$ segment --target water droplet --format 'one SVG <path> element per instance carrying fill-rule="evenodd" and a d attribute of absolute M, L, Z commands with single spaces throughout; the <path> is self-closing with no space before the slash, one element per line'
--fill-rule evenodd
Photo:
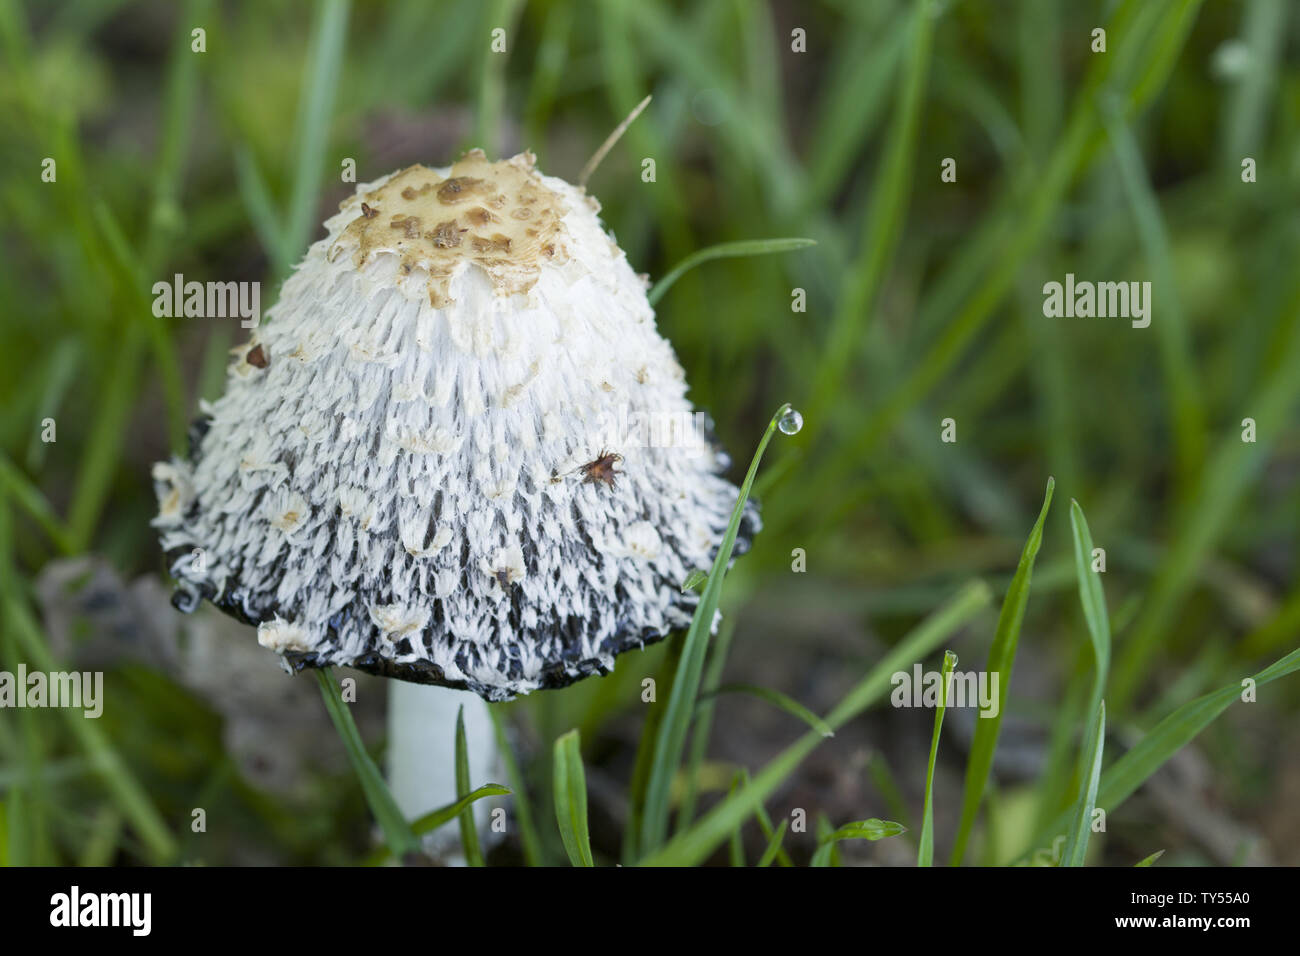
<path fill-rule="evenodd" d="M 798 433 L 801 429 L 803 425 L 803 418 L 800 412 L 790 407 L 781 417 L 778 422 L 778 426 L 781 432 L 787 435 L 793 435 Z"/>

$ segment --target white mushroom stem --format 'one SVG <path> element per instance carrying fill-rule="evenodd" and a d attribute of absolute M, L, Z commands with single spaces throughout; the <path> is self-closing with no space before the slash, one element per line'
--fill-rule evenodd
<path fill-rule="evenodd" d="M 485 701 L 474 693 L 393 680 L 388 684 L 388 771 L 390 790 L 407 820 L 411 820 L 458 799 L 455 766 L 455 730 L 458 711 L 463 705 L 471 788 L 497 781 L 498 754 L 492 721 Z M 423 839 L 425 846 L 445 859 L 462 861 L 458 824 L 454 820 Z M 488 799 L 474 803 L 475 821 L 481 836 L 487 832 L 493 801 Z"/>

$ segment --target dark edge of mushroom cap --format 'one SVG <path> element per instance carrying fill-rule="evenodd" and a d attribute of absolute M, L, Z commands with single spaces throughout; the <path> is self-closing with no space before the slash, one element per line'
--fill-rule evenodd
<path fill-rule="evenodd" d="M 476 681 L 448 679 L 442 668 L 430 662 L 394 662 L 371 650 L 347 662 L 347 666 L 373 675 L 418 683 L 471 691 L 491 701 L 511 700 L 518 696 L 505 688 Z M 205 598 L 221 611 L 245 624 L 256 626 L 284 615 L 287 610 L 274 603 L 257 614 L 249 614 L 238 599 L 238 590 L 228 589 L 219 597 L 211 587 L 200 587 L 187 583 L 178 583 L 171 599 L 172 606 L 184 613 L 192 613 Z M 560 689 L 590 676 L 607 674 L 611 671 L 597 657 L 556 661 L 541 669 L 539 689 Z M 627 651 L 655 644 L 669 636 L 675 628 L 645 628 L 636 634 L 621 624 L 604 646 L 615 658 Z M 761 529 L 760 502 L 752 494 L 746 504 L 737 534 L 732 561 L 750 550 L 754 536 Z M 287 652 L 281 655 L 296 674 L 310 668 L 338 666 L 336 661 L 319 661 L 317 652 Z M 197 460 L 200 446 L 211 424 L 211 415 L 202 415 L 193 420 L 187 435 L 189 460 Z M 674 606 L 692 614 L 698 602 L 698 594 L 681 591 L 681 582 L 664 582 L 674 591 Z M 729 467 L 730 461 L 717 440 L 711 415 L 705 418 L 705 440 L 721 457 L 722 468 Z M 190 552 L 183 547 L 166 553 L 167 567 Z M 378 626 L 372 625 L 371 637 L 380 634 Z"/>

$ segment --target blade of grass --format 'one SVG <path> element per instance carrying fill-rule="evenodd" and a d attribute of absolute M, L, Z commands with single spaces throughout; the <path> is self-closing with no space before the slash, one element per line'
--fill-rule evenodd
<path fill-rule="evenodd" d="M 765 839 L 770 842 L 776 833 L 776 829 L 773 824 L 765 806 L 760 803 L 755 809 L 754 816 Z M 746 786 L 751 782 L 751 778 L 747 768 L 741 767 L 733 779 L 732 793 L 738 787 Z M 793 867 L 793 861 L 784 849 L 778 847 L 777 858 L 783 867 Z M 736 833 L 740 832 L 739 826 Z M 743 861 L 738 865 L 744 865 Z"/>
<path fill-rule="evenodd" d="M 161 139 L 153 177 L 153 194 L 141 258 L 150 275 L 164 264 L 166 253 L 182 228 L 182 216 L 178 200 L 196 109 L 199 65 L 203 58 L 195 56 L 190 48 L 192 25 L 204 22 L 211 10 L 211 0 L 191 0 L 184 4 L 175 22 L 164 92 L 165 111 Z"/>
<path fill-rule="evenodd" d="M 1278 645 L 1285 643 L 1300 631 L 1300 586 L 1296 586 L 1277 609 L 1274 616 L 1254 630 L 1241 641 L 1240 654 L 1248 660 L 1275 650 Z"/>
<path fill-rule="evenodd" d="M 821 846 L 849 839 L 862 839 L 873 841 L 901 834 L 907 830 L 901 824 L 876 818 L 871 818 L 854 822 L 840 827 L 821 840 Z"/>
<path fill-rule="evenodd" d="M 1003 603 L 988 659 L 987 671 L 998 675 L 998 713 L 992 718 L 980 717 L 976 722 L 976 729 L 966 770 L 962 811 L 950 864 L 956 866 L 961 863 L 985 789 L 997 744 L 1001 722 L 1005 712 L 1010 680 L 1028 597 L 1034 563 L 1042 541 L 1043 526 L 1050 506 L 1054 490 L 1054 479 L 1049 478 L 1042 507 L 1024 547 L 1018 566 Z"/>
<path fill-rule="evenodd" d="M 505 102 L 505 68 L 519 35 L 514 26 L 523 3 L 518 0 L 494 0 L 485 6 L 487 28 L 479 42 L 483 43 L 483 49 L 474 128 L 475 141 L 472 145 L 483 149 L 490 158 L 495 158 L 499 147 L 500 128 Z M 491 31 L 499 28 L 505 30 L 506 42 L 505 52 L 495 52 L 488 41 Z"/>
<path fill-rule="evenodd" d="M 130 325 L 121 339 L 118 352 L 114 357 L 104 394 L 100 397 L 94 422 L 90 429 L 71 502 L 68 509 L 67 524 L 74 552 L 85 551 L 94 536 L 123 445 L 122 436 L 130 420 L 140 382 L 140 371 L 143 350 L 139 325 Z"/>
<path fill-rule="evenodd" d="M 468 807 L 482 799 L 494 796 L 509 796 L 513 791 L 509 788 L 498 784 L 490 783 L 479 787 L 460 797 L 454 802 L 429 812 L 417 818 L 410 824 L 412 832 L 418 836 L 432 832 L 461 815 Z"/>
<path fill-rule="evenodd" d="M 464 709 L 463 704 L 458 710 L 455 732 L 455 769 L 457 796 L 463 800 L 471 791 L 468 749 L 464 725 Z M 479 841 L 472 807 L 467 806 L 459 815 L 459 823 L 462 845 L 467 865 L 473 867 L 483 867 L 485 863 Z"/>
<path fill-rule="evenodd" d="M 56 418 L 81 366 L 85 353 L 80 338 L 69 337 L 61 340 L 55 348 L 35 381 L 45 383 L 40 392 L 34 394 L 36 404 L 33 409 L 35 419 L 42 420 L 46 417 Z M 45 461 L 49 444 L 41 440 L 40 430 L 32 429 L 24 458 L 27 470 L 33 473 L 39 472 Z"/>
<path fill-rule="evenodd" d="M 629 790 L 627 824 L 624 831 L 621 851 L 624 866 L 632 865 L 640 855 L 638 847 L 641 836 L 641 822 L 644 817 L 646 795 L 654 762 L 656 746 L 667 709 L 667 698 L 661 703 L 657 699 L 651 703 L 643 726 Z M 677 674 L 686 636 L 678 631 L 668 639 L 665 658 L 659 668 L 657 685 L 671 697 L 671 688 Z"/>
<path fill-rule="evenodd" d="M 411 830 L 417 837 L 434 831 L 455 819 L 479 800 L 489 797 L 511 795 L 511 789 L 497 784 L 485 784 L 453 802 L 424 814 L 410 823 Z M 388 846 L 382 846 L 367 858 L 366 865 L 374 866 L 382 864 L 392 856 Z"/>
<path fill-rule="evenodd" d="M 928 760 L 924 799 L 923 820 L 918 849 L 917 866 L 922 867 L 931 867 L 933 862 L 933 789 L 934 771 L 942 725 L 946 709 L 951 675 L 958 659 L 952 651 L 945 651 L 941 674 L 941 684 L 940 701 L 935 715 L 931 746 Z"/>
<path fill-rule="evenodd" d="M 692 253 L 676 265 L 652 287 L 648 295 L 649 302 L 653 307 L 682 275 L 704 262 L 722 258 L 732 258 L 779 253 L 816 245 L 814 240 L 806 238 L 775 238 L 758 240 L 745 240 L 718 244 Z"/>
<path fill-rule="evenodd" d="M 769 867 L 782 851 L 782 844 L 788 825 L 788 820 L 783 819 L 771 836 L 765 849 L 756 866 L 760 868 Z"/>
<path fill-rule="evenodd" d="M 71 732 L 113 799 L 140 839 L 151 861 L 160 864 L 172 861 L 176 856 L 177 844 L 162 817 L 139 782 L 95 721 L 85 719 L 82 713 L 70 708 L 59 708 Z M 34 619 L 19 596 L 13 592 L 11 583 L 0 585 L 4 593 L 5 613 L 19 644 L 38 670 L 52 672 L 59 669 Z M 8 538 L 7 513 L 0 520 L 7 525 L 0 537 Z M 14 580 L 6 573 L 0 576 L 6 582 Z"/>
<path fill-rule="evenodd" d="M 1075 566 L 1080 599 L 1094 656 L 1095 672 L 1087 713 L 1095 714 L 1103 694 L 1108 673 L 1111 650 L 1111 634 L 1108 613 L 1100 573 L 1092 569 L 1093 540 L 1083 510 L 1076 500 L 1072 499 L 1070 512 L 1074 550 Z"/>
<path fill-rule="evenodd" d="M 1155 726 L 1140 742 L 1117 760 L 1101 777 L 1096 803 L 1112 813 L 1174 754 L 1192 740 L 1242 696 L 1242 681 L 1235 681 L 1180 707 Z M 1251 677 L 1257 688 L 1300 670 L 1300 649 L 1297 649 Z M 1064 812 L 1038 833 L 1031 847 L 1019 859 L 1026 859 L 1035 848 L 1048 846 L 1057 834 L 1064 834 L 1069 815 Z"/>
<path fill-rule="evenodd" d="M 639 29 L 630 22 L 632 15 L 653 9 L 651 5 L 612 0 L 596 5 L 599 56 L 609 103 L 616 117 L 626 116 L 651 90 L 651 78 L 642 62 L 643 45 Z M 676 189 L 653 189 L 647 199 L 654 207 L 654 229 L 669 260 L 683 257 L 700 244 L 693 240 L 685 204 Z M 666 162 L 674 153 L 671 131 L 659 128 L 652 110 L 650 114 L 627 130 L 628 152 L 634 156 L 659 158 L 658 177 L 672 176 Z M 620 239 L 631 260 L 635 260 L 649 233 L 648 225 L 639 230 L 631 228 L 621 230 Z M 605 175 L 613 172 L 606 164 Z"/>
<path fill-rule="evenodd" d="M 293 185 L 284 230 L 287 251 L 290 257 L 296 257 L 304 251 L 316 226 L 316 206 L 324 174 L 323 160 L 327 151 L 329 127 L 339 79 L 344 73 L 344 58 L 349 12 L 349 0 L 324 0 L 315 9 L 311 44 L 305 63 L 295 133 L 297 151 L 292 180 Z"/>
<path fill-rule="evenodd" d="M 873 753 L 867 763 L 867 771 L 872 783 L 884 798 L 885 806 L 890 815 L 910 829 L 909 814 L 904 796 L 895 776 L 886 759 L 880 752 Z"/>
<path fill-rule="evenodd" d="M 71 535 L 46 498 L 10 461 L 4 454 L 0 452 L 0 488 L 7 492 L 11 500 L 32 517 L 44 530 L 61 553 L 66 555 L 74 552 Z"/>
<path fill-rule="evenodd" d="M 989 319 L 1014 282 L 1024 260 L 1036 246 L 1075 178 L 1084 170 L 1102 142 L 1095 115 L 1095 98 L 1104 87 L 1113 88 L 1117 71 L 1127 82 L 1124 116 L 1133 116 L 1151 99 L 1167 77 L 1186 38 L 1201 0 L 1181 0 L 1160 6 L 1125 0 L 1109 22 L 1107 35 L 1121 37 L 1124 44 L 1115 55 L 1097 58 L 1074 104 L 1071 117 L 1044 172 L 1035 175 L 1030 191 L 1013 188 L 1006 193 L 1007 207 L 990 216 L 972 256 L 960 255 L 954 262 L 981 280 L 978 287 L 953 299 L 940 316 L 956 315 L 944 323 L 944 331 L 900 381 L 890 384 L 888 395 L 848 441 L 841 442 L 831 463 L 822 468 L 817 483 L 803 490 L 805 499 L 819 502 L 827 487 L 837 487 L 906 412 L 913 409 L 963 355 L 968 344 Z M 1141 71 L 1132 77 L 1119 70 L 1118 63 L 1137 64 Z M 1144 21 L 1164 13 L 1154 29 L 1147 29 Z M 952 292 L 944 275 L 935 286 Z M 921 304 L 922 314 L 934 307 L 928 299 Z M 798 514 L 786 517 L 786 521 L 799 520 Z"/>
<path fill-rule="evenodd" d="M 486 35 L 482 31 L 483 21 L 476 15 L 480 0 L 459 3 L 439 5 L 438 30 L 429 33 L 430 12 L 427 5 L 415 3 L 401 4 L 385 19 L 383 31 L 366 52 L 364 67 L 350 75 L 349 100 L 373 108 L 375 104 L 403 105 L 414 109 L 438 101 L 434 94 L 450 75 L 470 75 L 478 62 L 475 40 Z M 401 64 L 401 69 L 393 71 L 392 64 Z"/>
<path fill-rule="evenodd" d="M 488 709 L 493 723 L 497 746 L 515 796 L 514 804 L 515 814 L 520 826 L 522 847 L 527 865 L 533 867 L 543 865 L 544 856 L 540 837 L 537 831 L 532 804 L 528 794 L 523 775 L 506 734 L 504 719 L 497 706 L 489 705 Z"/>
<path fill-rule="evenodd" d="M 1112 713 L 1121 714 L 1131 704 L 1148 667 L 1188 590 L 1194 585 L 1208 555 L 1225 532 L 1243 495 L 1255 482 L 1300 393 L 1300 286 L 1295 287 L 1285 304 L 1278 326 L 1286 338 L 1269 350 L 1269 359 L 1278 358 L 1257 390 L 1239 406 L 1260 425 L 1257 442 L 1243 442 L 1234 428 L 1225 436 L 1202 473 L 1197 491 L 1190 497 L 1155 580 L 1117 660 L 1109 695 Z"/>
<path fill-rule="evenodd" d="M 819 814 L 817 822 L 817 830 L 818 846 L 810 862 L 811 867 L 834 867 L 840 865 L 838 854 L 838 843 L 826 839 L 834 832 L 834 828 L 824 814 Z"/>
<path fill-rule="evenodd" d="M 1135 868 L 1143 868 L 1152 866 L 1159 858 L 1163 856 L 1166 851 L 1163 849 L 1157 851 L 1135 864 Z"/>
<path fill-rule="evenodd" d="M 1079 867 L 1084 866 L 1091 828 L 1092 817 L 1096 802 L 1104 748 L 1105 726 L 1105 705 L 1103 700 L 1099 704 L 1086 739 L 1092 743 L 1091 753 L 1086 754 L 1089 764 L 1087 772 L 1081 777 L 1079 794 L 1061 859 L 1061 866 Z"/>
<path fill-rule="evenodd" d="M 553 775 L 554 797 L 558 827 L 567 854 L 572 866 L 594 867 L 588 829 L 586 784 L 578 731 L 572 730 L 557 739 L 554 746 L 554 771 Z"/>
<path fill-rule="evenodd" d="M 1164 291 L 1160 321 L 1156 324 L 1157 342 L 1164 379 L 1168 387 L 1168 404 L 1173 426 L 1176 461 L 1181 492 L 1185 493 L 1205 459 L 1205 419 L 1188 332 L 1186 315 L 1179 294 L 1168 233 L 1136 139 L 1124 118 L 1122 108 L 1112 98 L 1102 97 L 1101 110 L 1123 187 L 1131 208 L 1142 248 L 1151 267 L 1153 284 Z"/>
<path fill-rule="evenodd" d="M 485 37 L 482 19 L 472 16 L 439 17 L 437 30 L 429 31 L 430 14 L 428 4 L 397 4 L 383 20 L 383 30 L 365 52 L 363 65 L 352 73 L 347 91 L 350 103 L 366 104 L 373 109 L 375 104 L 400 105 L 410 108 L 437 102 L 438 87 L 452 74 L 470 75 L 478 62 L 476 40 Z M 393 64 L 401 64 L 402 68 L 394 70 Z"/>
<path fill-rule="evenodd" d="M 776 124 L 778 115 L 769 103 L 753 103 L 760 108 L 747 108 L 753 101 L 744 101 L 718 53 L 718 32 L 730 39 L 733 28 L 722 23 L 713 28 L 697 21 L 690 30 L 683 31 L 660 5 L 619 0 L 619 18 L 608 25 L 619 28 L 620 35 L 634 36 L 660 58 L 662 66 L 698 89 L 709 90 L 716 96 L 715 104 L 723 120 L 716 129 L 734 161 L 743 156 L 763 175 L 763 198 L 778 210 L 792 209 L 804 177 L 795 157 L 790 152 L 784 132 Z M 626 112 L 639 97 L 632 96 L 630 87 L 615 106 Z M 700 18 L 725 8 L 721 5 L 699 5 Z M 609 43 L 607 55 L 616 56 L 625 52 Z M 635 128 L 631 136 L 636 143 L 642 138 Z M 647 151 L 640 155 L 654 155 Z"/>
<path fill-rule="evenodd" d="M 1281 0 L 1255 0 L 1243 9 L 1242 36 L 1250 52 L 1247 69 L 1240 81 L 1230 85 L 1220 140 L 1225 164 L 1235 170 L 1243 156 L 1257 155 L 1271 113 L 1270 105 L 1278 78 L 1278 63 L 1288 32 L 1286 26 L 1288 4 Z"/>
<path fill-rule="evenodd" d="M 724 620 L 710 652 L 702 686 L 703 694 L 695 716 L 694 725 L 683 775 L 685 779 L 684 788 L 677 816 L 677 831 L 685 830 L 694 820 L 699 788 L 699 773 L 707 752 L 716 702 L 715 692 L 719 686 L 735 628 L 735 619 L 730 617 Z"/>
<path fill-rule="evenodd" d="M 1111 649 L 1111 634 L 1108 614 L 1100 573 L 1092 569 L 1093 542 L 1085 516 L 1077 501 L 1071 500 L 1071 522 L 1076 574 L 1080 598 L 1093 652 L 1095 670 L 1092 687 L 1085 714 L 1098 714 L 1108 674 Z M 1098 725 L 1094 719 L 1089 725 L 1080 750 L 1078 777 L 1081 786 L 1086 785 L 1090 772 L 1090 763 L 1099 757 L 1103 743 L 1092 736 Z M 1087 839 L 1086 833 L 1083 838 L 1085 852 Z M 1104 729 L 1104 708 L 1101 725 Z M 1077 865 L 1082 865 L 1081 854 Z"/>
<path fill-rule="evenodd" d="M 801 207 L 809 211 L 830 201 L 843 185 L 851 168 L 861 157 L 863 144 L 880 114 L 904 51 L 911 21 L 905 9 L 898 8 L 882 31 L 878 23 L 858 21 L 851 26 L 853 41 L 839 46 L 839 59 L 828 72 L 827 88 L 819 98 L 820 107 L 810 139 L 808 172 Z M 861 51 L 870 43 L 873 55 L 863 56 Z"/>
<path fill-rule="evenodd" d="M 589 179 L 605 157 L 613 148 L 629 127 L 651 102 L 652 95 L 647 95 L 637 105 L 615 128 L 597 149 L 581 170 L 578 179 L 578 185 L 585 189 Z"/>
<path fill-rule="evenodd" d="M 640 850 L 642 854 L 654 851 L 662 845 L 668 830 L 672 783 L 681 762 L 686 737 L 693 714 L 713 620 L 747 500 L 760 463 L 780 419 L 791 407 L 785 403 L 773 415 L 759 443 L 740 491 L 729 523 L 683 644 L 682 655 L 656 742 L 648 783 L 641 831 Z"/>
<path fill-rule="evenodd" d="M 11 790 L 6 801 L 0 801 L 0 866 L 9 867 L 26 866 L 24 843 L 25 828 L 23 824 L 22 804 L 23 800 L 22 791 Z"/>
<path fill-rule="evenodd" d="M 185 448 L 188 404 L 183 383 L 183 375 L 174 341 L 162 318 L 156 316 L 151 308 L 146 308 L 142 292 L 148 285 L 144 268 L 130 247 L 125 235 L 107 204 L 101 201 L 94 204 L 93 217 L 103 236 L 117 266 L 127 299 L 135 304 L 137 310 L 144 318 L 149 341 L 161 377 L 166 402 L 171 450 L 178 454 Z"/>
<path fill-rule="evenodd" d="M 58 862 L 55 849 L 52 789 L 52 782 L 44 771 L 50 762 L 46 735 L 39 724 L 37 712 L 23 707 L 16 714 L 19 733 L 16 738 L 7 739 L 6 743 L 17 750 L 20 757 L 20 765 L 15 768 L 21 793 L 23 836 L 21 855 L 32 866 L 48 866 Z M 22 659 L 9 628 L 0 626 L 0 660 L 13 661 Z M 5 512 L 2 520 L 9 521 L 8 503 L 0 503 Z M 27 690 L 18 686 L 17 693 L 21 695 Z"/>
<path fill-rule="evenodd" d="M 657 851 L 642 860 L 642 865 L 667 866 L 690 866 L 700 863 L 745 819 L 755 811 L 824 738 L 818 731 L 809 731 L 766 765 L 750 783 L 715 806 L 687 831 L 679 834 Z M 961 588 L 950 600 L 920 623 L 880 660 L 825 719 L 832 730 L 837 730 L 885 695 L 891 685 L 891 675 L 928 654 L 986 606 L 991 596 L 988 586 L 982 581 L 973 581 Z"/>
<path fill-rule="evenodd" d="M 728 855 L 730 867 L 743 867 L 747 865 L 745 857 L 742 832 L 743 820 L 736 822 L 728 837 Z M 734 796 L 743 786 L 745 778 L 745 773 L 743 769 L 734 775 L 728 796 Z"/>
<path fill-rule="evenodd" d="M 240 196 L 254 231 L 271 262 L 273 276 L 283 276 L 289 272 L 295 252 L 291 247 L 289 238 L 280 224 L 280 217 L 252 151 L 246 145 L 234 149 L 236 182 Z"/>
<path fill-rule="evenodd" d="M 1075 756 L 1077 728 L 1084 723 L 1087 710 L 1085 681 L 1089 678 L 1085 671 L 1087 665 L 1083 649 L 1079 648 L 1063 693 L 1058 695 L 1049 738 L 1046 757 L 1038 777 L 1033 831 L 1044 825 L 1057 814 L 1069 806 L 1076 781 L 1076 775 L 1073 770 L 1083 758 Z M 1083 753 L 1088 749 L 1085 741 L 1078 752 Z M 1086 657 L 1093 658 L 1090 648 Z"/>
<path fill-rule="evenodd" d="M 915 0 L 910 26 L 911 35 L 893 121 L 887 139 L 888 147 L 872 187 L 872 207 L 865 220 L 856 263 L 846 273 L 834 316 L 823 348 L 818 377 L 808 408 L 809 417 L 822 427 L 829 417 L 824 413 L 843 387 L 844 376 L 859 351 L 853 346 L 860 341 L 882 281 L 898 247 L 911 194 L 926 83 L 929 72 L 935 19 L 928 0 Z"/>
<path fill-rule="evenodd" d="M 700 707 L 718 694 L 738 693 L 752 696 L 768 703 L 794 717 L 826 737 L 834 737 L 834 732 L 822 719 L 804 705 L 788 695 L 776 690 L 753 685 L 736 683 L 720 686 L 715 691 L 700 695 Z"/>
<path fill-rule="evenodd" d="M 545 24 L 537 48 L 525 112 L 526 143 L 540 155 L 545 149 L 545 132 L 548 126 L 558 87 L 568 64 L 570 37 L 576 4 L 570 0 L 563 0 L 550 7 L 546 14 Z"/>
<path fill-rule="evenodd" d="M 123 820 L 119 811 L 111 806 L 102 806 L 95 815 L 91 831 L 85 842 L 77 866 L 82 867 L 102 867 L 110 865 L 117 851 Z"/>
<path fill-rule="evenodd" d="M 342 699 L 338 685 L 329 669 L 318 668 L 316 674 L 323 700 L 372 812 L 382 831 L 391 853 L 400 860 L 405 858 L 407 854 L 419 851 L 419 842 L 395 801 L 374 761 L 368 753 L 348 706 Z"/>

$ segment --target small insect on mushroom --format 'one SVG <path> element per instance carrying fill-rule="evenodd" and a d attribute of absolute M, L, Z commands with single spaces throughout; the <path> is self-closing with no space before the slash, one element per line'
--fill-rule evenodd
<path fill-rule="evenodd" d="M 366 202 L 362 202 L 361 205 L 362 214 L 367 219 L 375 218 L 378 214 L 378 210 L 368 205 Z"/>
<path fill-rule="evenodd" d="M 579 470 L 584 474 L 583 484 L 602 482 L 612 489 L 615 487 L 615 479 L 621 472 L 614 471 L 614 465 L 623 461 L 622 456 L 602 450 L 598 457 L 593 461 L 581 466 Z"/>

